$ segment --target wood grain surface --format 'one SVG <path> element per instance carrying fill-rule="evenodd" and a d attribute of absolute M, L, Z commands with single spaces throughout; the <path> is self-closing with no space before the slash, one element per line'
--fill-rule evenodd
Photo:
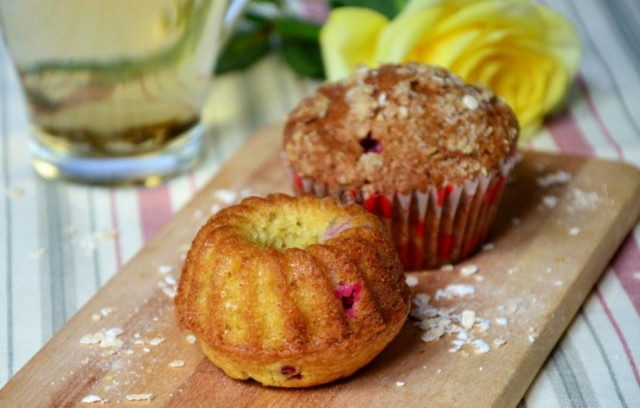
<path fill-rule="evenodd" d="M 290 192 L 279 162 L 280 128 L 276 125 L 259 131 L 218 174 L 126 265 L 0 391 L 0 407 L 46 407 L 89 406 L 80 401 L 91 394 L 100 397 L 105 405 L 176 407 L 278 407 L 282 406 L 345 407 L 515 407 L 640 213 L 640 171 L 620 163 L 528 152 L 515 168 L 512 181 L 508 184 L 492 235 L 493 249 L 481 251 L 452 270 L 414 273 L 420 282 L 414 291 L 434 295 L 436 291 L 454 283 L 472 285 L 476 292 L 468 296 L 431 301 L 439 309 L 471 310 L 492 324 L 485 332 L 473 328 L 474 336 L 492 346 L 489 352 L 477 354 L 469 343 L 456 352 L 450 352 L 455 335 L 446 335 L 438 341 L 426 343 L 421 340 L 422 333 L 410 320 L 395 340 L 374 361 L 350 378 L 312 389 L 288 390 L 265 388 L 254 382 L 231 380 L 205 359 L 197 346 L 174 326 L 171 294 L 189 242 L 216 205 L 223 205 L 229 194 L 220 194 L 220 189 L 263 195 L 270 192 Z M 113 345 L 81 344 L 80 338 L 112 328 L 122 328 Z M 561 170 L 572 174 L 571 181 L 542 188 L 536 182 Z M 468 277 L 460 273 L 461 265 L 477 265 L 478 272 Z M 152 394 L 149 401 L 129 401 L 126 397 L 136 394 Z M 495 338 L 507 340 L 500 348 L 492 343 Z M 183 367 L 169 367 L 176 359 L 185 362 Z M 495 318 L 506 317 L 507 324 L 498 324 Z"/>

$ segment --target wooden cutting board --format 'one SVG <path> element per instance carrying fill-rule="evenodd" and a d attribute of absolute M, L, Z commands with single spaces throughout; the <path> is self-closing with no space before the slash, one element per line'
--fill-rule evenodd
<path fill-rule="evenodd" d="M 248 193 L 290 192 L 279 162 L 280 128 L 272 125 L 257 133 L 179 213 L 126 265 L 0 391 L 0 407 L 86 406 L 80 400 L 91 394 L 108 400 L 107 405 L 137 405 L 177 407 L 357 406 L 376 407 L 428 406 L 433 407 L 515 407 L 628 231 L 634 224 L 640 211 L 640 171 L 622 163 L 528 152 L 514 170 L 513 179 L 508 185 L 491 239 L 494 247 L 478 253 L 462 265 L 477 265 L 478 272 L 464 277 L 458 264 L 453 270 L 416 273 L 419 282 L 414 291 L 433 295 L 450 284 L 468 284 L 476 290 L 472 295 L 431 301 L 440 310 L 451 308 L 454 315 L 468 309 L 491 324 L 484 332 L 477 325 L 469 332 L 492 348 L 487 353 L 476 353 L 473 345 L 465 344 L 456 352 L 450 351 L 456 335 L 446 335 L 436 342 L 422 342 L 422 332 L 409 321 L 395 340 L 373 362 L 348 379 L 312 389 L 288 390 L 265 388 L 252 381 L 233 381 L 206 360 L 198 348 L 174 327 L 171 292 L 189 242 L 215 206 L 234 196 L 227 190 Z M 111 328 L 123 329 L 114 348 L 80 344 L 81 337 Z M 541 188 L 537 182 L 553 180 L 560 170 L 572 174 L 570 181 Z M 152 393 L 150 401 L 127 401 L 127 395 Z M 169 367 L 176 359 L 185 362 L 183 367 Z M 493 343 L 497 339 L 507 340 L 501 347 Z"/>

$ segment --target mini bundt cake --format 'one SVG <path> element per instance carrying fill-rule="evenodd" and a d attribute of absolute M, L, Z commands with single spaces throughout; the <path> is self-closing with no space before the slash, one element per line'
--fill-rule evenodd
<path fill-rule="evenodd" d="M 178 326 L 193 331 L 207 357 L 233 379 L 253 378 L 264 385 L 286 387 L 306 387 L 328 382 L 351 374 L 374 358 L 397 334 L 408 314 L 410 293 L 404 279 L 401 262 L 386 230 L 378 218 L 356 205 L 341 206 L 334 198 L 321 199 L 308 195 L 295 198 L 279 194 L 263 198 L 251 197 L 212 216 L 196 235 L 183 268 L 175 303 Z"/>

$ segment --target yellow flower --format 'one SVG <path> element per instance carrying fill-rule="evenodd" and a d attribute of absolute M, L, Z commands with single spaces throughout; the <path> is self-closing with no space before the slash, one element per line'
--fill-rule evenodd
<path fill-rule="evenodd" d="M 412 0 L 392 22 L 382 15 L 367 8 L 338 8 L 332 11 L 321 33 L 320 41 L 326 71 L 331 81 L 347 76 L 359 63 L 374 66 L 384 63 L 395 63 L 417 61 L 446 67 L 459 75 L 467 81 L 483 83 L 507 101 L 518 117 L 525 137 L 534 133 L 540 127 L 543 117 L 560 103 L 577 68 L 580 57 L 580 42 L 576 30 L 564 17 L 545 7 L 526 0 Z"/>

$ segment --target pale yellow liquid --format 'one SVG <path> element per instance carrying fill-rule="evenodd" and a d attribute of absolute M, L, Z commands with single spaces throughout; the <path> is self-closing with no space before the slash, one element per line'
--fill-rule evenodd
<path fill-rule="evenodd" d="M 196 124 L 208 91 L 222 28 L 222 20 L 228 0 L 0 0 L 0 16 L 4 37 L 17 68 L 27 101 L 36 136 L 40 142 L 57 150 L 86 156 L 143 154 L 160 148 Z"/>

